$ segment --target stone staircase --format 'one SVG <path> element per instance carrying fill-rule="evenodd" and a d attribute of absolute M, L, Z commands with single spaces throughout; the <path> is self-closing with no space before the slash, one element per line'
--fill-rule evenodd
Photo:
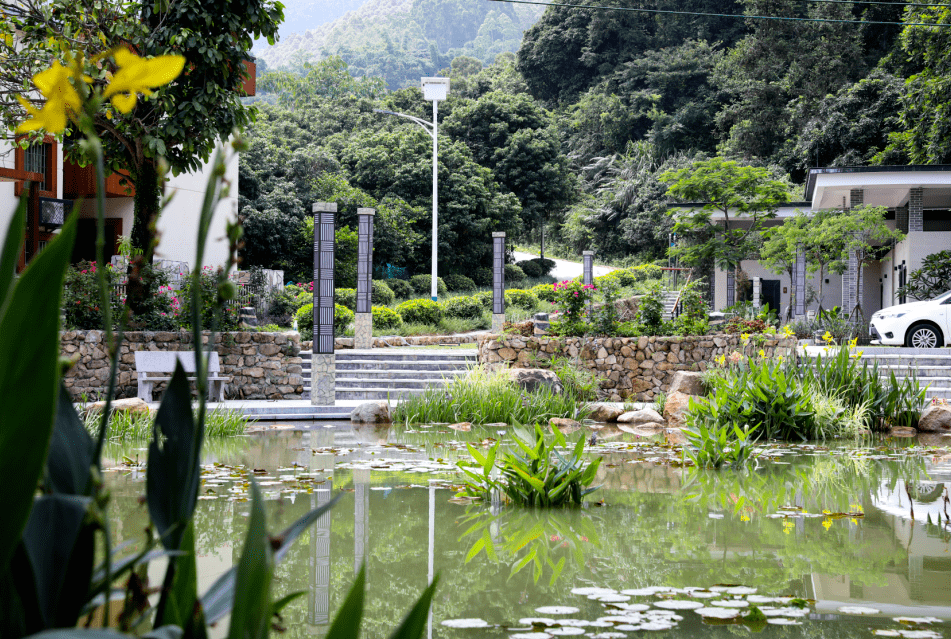
<path fill-rule="evenodd" d="M 899 380 L 915 371 L 921 386 L 929 386 L 925 394 L 928 399 L 936 398 L 951 399 L 951 349 L 925 349 L 874 347 L 858 347 L 863 352 L 862 360 L 877 360 L 881 375 L 887 376 L 893 371 Z"/>
<path fill-rule="evenodd" d="M 679 295 L 679 291 L 676 290 L 672 291 L 664 291 L 664 311 L 663 318 L 668 321 L 673 320 L 673 311 Z"/>
<path fill-rule="evenodd" d="M 469 368 L 477 363 L 477 354 L 474 349 L 444 349 L 383 348 L 366 350 L 343 350 L 335 352 L 336 374 L 336 400 L 394 400 L 404 396 L 421 394 L 427 389 L 444 387 L 454 378 L 467 373 Z M 304 398 L 310 399 L 311 361 L 311 352 L 303 351 L 299 354 L 303 360 Z"/>

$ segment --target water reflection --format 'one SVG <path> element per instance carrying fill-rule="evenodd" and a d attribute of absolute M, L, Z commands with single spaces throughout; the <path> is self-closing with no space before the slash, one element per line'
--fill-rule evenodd
<path fill-rule="evenodd" d="M 384 458 L 408 458 L 425 471 L 424 462 L 457 456 L 465 441 L 477 442 L 496 433 L 423 433 L 321 424 L 312 429 L 259 434 L 206 450 L 206 461 L 263 470 L 275 485 L 268 486 L 270 529 L 279 529 L 342 491 L 345 496 L 292 549 L 277 570 L 275 596 L 306 589 L 307 601 L 290 605 L 285 619 L 289 637 L 322 637 L 363 561 L 367 564 L 366 637 L 386 637 L 436 572 L 442 576 L 432 611 L 431 637 L 460 637 L 465 632 L 440 626 L 441 619 L 478 616 L 493 624 L 511 624 L 540 606 L 576 605 L 593 619 L 603 614 L 601 605 L 569 594 L 574 586 L 601 586 L 620 589 L 660 585 L 683 587 L 729 583 L 755 586 L 763 594 L 785 594 L 817 599 L 815 624 L 839 624 L 834 630 L 809 624 L 780 630 L 795 635 L 868 633 L 884 620 L 842 621 L 837 608 L 859 602 L 882 610 L 882 616 L 930 615 L 951 621 L 951 540 L 943 500 L 951 480 L 951 458 L 905 446 L 844 451 L 814 447 L 778 449 L 755 472 L 703 472 L 642 462 L 643 456 L 613 453 L 601 467 L 605 507 L 561 512 L 526 511 L 508 507 L 452 504 L 447 473 L 373 470 L 365 464 Z M 240 491 L 208 482 L 195 514 L 202 590 L 238 559 L 249 509 Z M 148 520 L 137 498 L 144 490 L 142 469 L 130 467 L 110 475 L 114 489 L 117 537 L 139 538 Z M 704 627 L 686 612 L 687 619 L 672 634 L 727 633 L 733 630 Z M 109 453 L 117 463 L 137 451 L 119 448 Z M 465 636 L 502 636 L 502 631 L 466 631 Z M 310 478 L 307 484 L 286 480 L 292 476 Z M 235 469 L 234 488 L 246 479 Z"/>

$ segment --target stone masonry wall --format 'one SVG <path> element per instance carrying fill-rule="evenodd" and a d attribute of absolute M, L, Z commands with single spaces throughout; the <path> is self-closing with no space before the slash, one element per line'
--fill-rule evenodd
<path fill-rule="evenodd" d="M 544 362 L 554 357 L 568 357 L 602 377 L 601 388 L 614 402 L 626 399 L 649 402 L 659 392 L 666 392 L 676 371 L 703 371 L 720 355 L 728 356 L 735 351 L 748 356 L 763 350 L 767 357 L 795 355 L 797 341 L 793 338 L 771 338 L 760 344 L 753 338 L 744 348 L 740 335 L 723 335 L 684 337 L 590 338 L 527 337 L 487 335 L 478 343 L 479 362 L 491 370 L 506 367 L 544 367 Z"/>
<path fill-rule="evenodd" d="M 299 333 L 232 332 L 215 335 L 215 342 L 221 368 L 220 375 L 232 377 L 224 392 L 227 399 L 301 399 L 303 385 Z M 107 391 L 109 371 L 103 331 L 69 331 L 61 333 L 61 352 L 64 357 L 78 359 L 66 376 L 64 381 L 74 401 L 79 401 L 84 393 L 89 400 L 101 399 Z M 135 397 L 137 393 L 135 365 L 133 352 L 142 350 L 159 351 L 194 351 L 191 332 L 127 332 L 120 349 L 117 387 L 117 398 Z M 158 399 L 166 384 L 155 384 L 154 398 Z M 203 341 L 207 345 L 207 334 Z"/>

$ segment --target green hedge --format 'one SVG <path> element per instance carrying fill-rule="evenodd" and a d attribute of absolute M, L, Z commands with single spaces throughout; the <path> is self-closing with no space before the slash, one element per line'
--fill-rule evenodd
<path fill-rule="evenodd" d="M 408 281 L 394 278 L 384 280 L 384 281 L 394 293 L 396 298 L 403 299 L 411 298 L 414 294 L 413 288 Z"/>
<path fill-rule="evenodd" d="M 410 279 L 410 284 L 417 295 L 431 296 L 431 286 L 432 276 L 428 274 L 413 275 Z M 437 295 L 444 295 L 448 293 L 448 289 L 445 282 L 442 278 L 437 277 Z"/>
<path fill-rule="evenodd" d="M 404 322 L 415 324 L 426 324 L 437 325 L 442 318 L 443 311 L 438 303 L 428 299 L 415 299 L 406 301 L 396 306 L 396 311 L 401 317 Z"/>
<path fill-rule="evenodd" d="M 508 283 L 517 283 L 527 279 L 527 275 L 519 266 L 512 264 L 506 264 L 504 268 L 505 280 Z"/>
<path fill-rule="evenodd" d="M 541 300 L 548 302 L 554 302 L 555 292 L 553 284 L 538 284 L 527 291 L 533 294 Z"/>
<path fill-rule="evenodd" d="M 509 289 L 505 291 L 505 302 L 507 306 L 512 306 L 530 311 L 538 307 L 539 303 L 538 297 L 529 291 L 517 289 Z"/>
<path fill-rule="evenodd" d="M 372 280 L 371 305 L 389 306 L 393 304 L 396 298 L 395 291 L 382 280 Z"/>
<path fill-rule="evenodd" d="M 313 340 L 313 303 L 302 306 L 295 314 L 295 318 L 297 322 L 298 331 L 301 335 L 302 340 Z M 335 335 L 341 335 L 354 320 L 354 313 L 347 308 L 339 304 L 335 304 L 334 331 Z"/>
<path fill-rule="evenodd" d="M 474 281 L 465 275 L 453 273 L 446 276 L 445 280 L 449 290 L 453 292 L 470 292 L 476 290 L 476 285 Z"/>
<path fill-rule="evenodd" d="M 393 309 L 383 306 L 372 306 L 372 320 L 374 329 L 395 329 L 402 326 L 403 321 L 399 314 Z"/>
<path fill-rule="evenodd" d="M 339 288 L 334 291 L 334 302 L 345 307 L 351 311 L 355 311 L 356 307 L 356 289 L 348 288 Z"/>
<path fill-rule="evenodd" d="M 516 262 L 515 266 L 521 269 L 528 278 L 540 278 L 543 274 L 542 266 L 531 260 L 525 260 L 523 261 Z"/>
<path fill-rule="evenodd" d="M 445 316 L 460 319 L 480 319 L 485 311 L 480 300 L 474 297 L 468 296 L 461 296 L 445 300 L 441 305 Z"/>

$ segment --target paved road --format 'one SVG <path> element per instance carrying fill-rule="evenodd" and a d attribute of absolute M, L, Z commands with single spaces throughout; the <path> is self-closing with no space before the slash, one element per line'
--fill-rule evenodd
<path fill-rule="evenodd" d="M 580 262 L 575 262 L 559 259 L 553 259 L 555 266 L 550 275 L 558 280 L 565 280 L 574 278 L 583 273 L 583 264 Z M 593 271 L 595 277 L 601 276 L 617 269 L 616 268 L 607 266 L 601 266 L 595 265 Z M 537 255 L 515 251 L 514 256 L 516 261 L 528 260 L 539 257 Z"/>

